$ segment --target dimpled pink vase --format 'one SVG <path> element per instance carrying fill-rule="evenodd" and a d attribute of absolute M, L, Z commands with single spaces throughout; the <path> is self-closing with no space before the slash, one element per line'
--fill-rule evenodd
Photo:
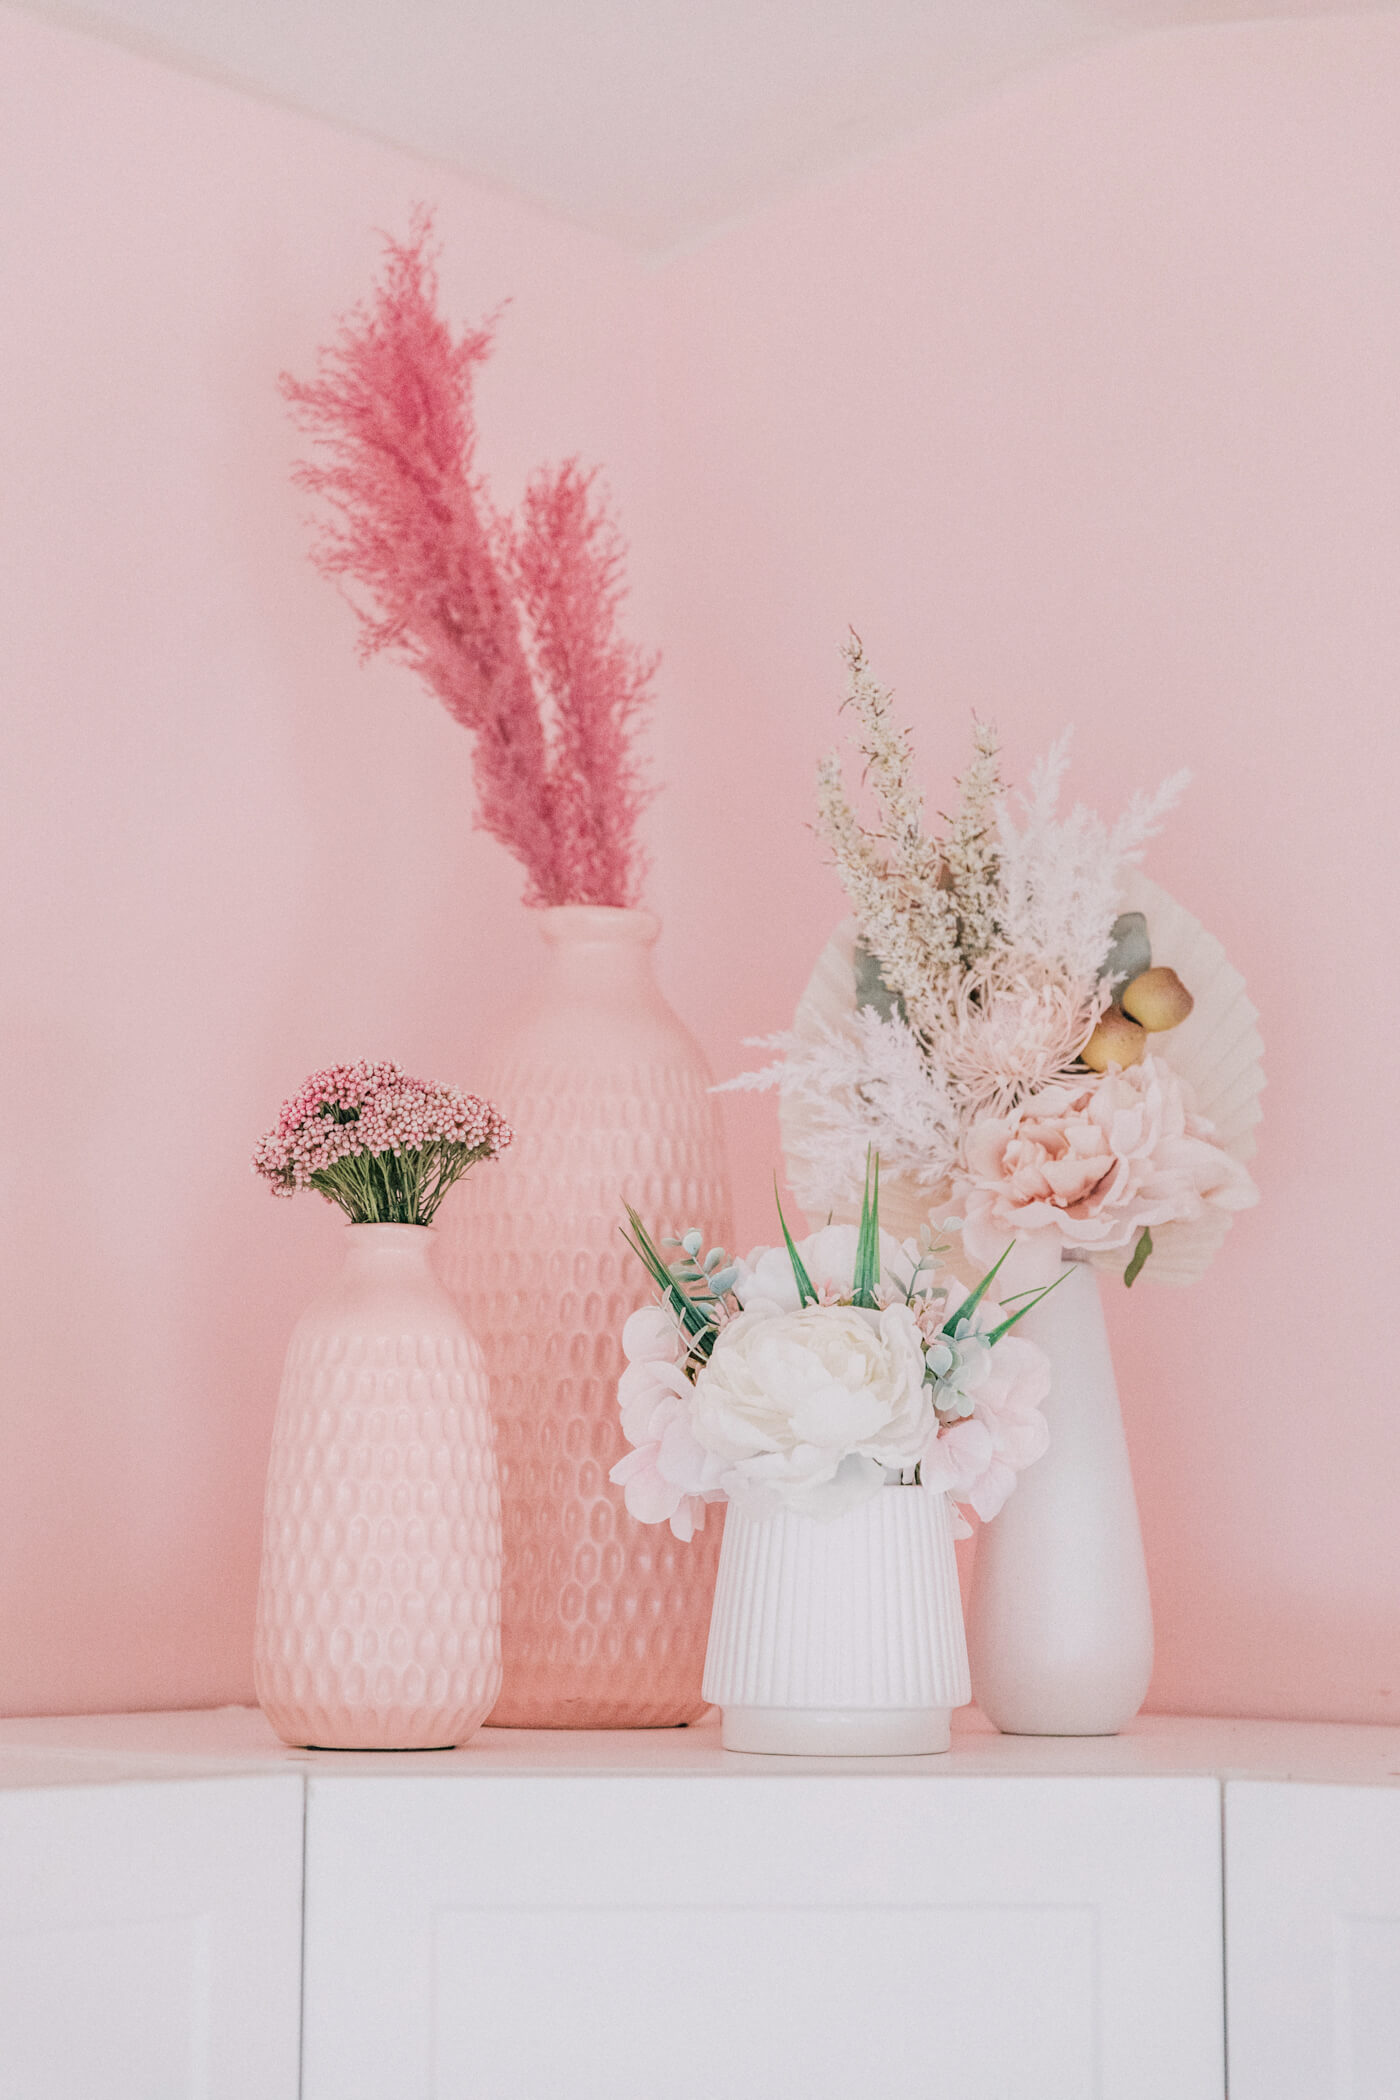
<path fill-rule="evenodd" d="M 629 1200 L 658 1235 L 699 1225 L 715 1243 L 728 1239 L 729 1203 L 717 1114 L 704 1057 L 654 985 L 651 957 L 659 922 L 646 912 L 562 906 L 538 914 L 549 958 L 543 986 L 480 1089 L 499 1105 L 517 1134 L 502 1160 L 468 1178 L 443 1206 L 439 1270 L 464 1307 L 486 1354 L 497 1430 L 504 1517 L 503 1688 L 492 1726 L 598 1728 L 676 1725 L 702 1713 L 701 1681 L 721 1530 L 718 1508 L 690 1544 L 630 1518 L 607 1472 L 626 1449 L 615 1400 L 626 1314 L 650 1296 L 645 1274 L 618 1234 Z"/>
<path fill-rule="evenodd" d="M 480 1726 L 500 1690 L 500 1508 L 491 1423 L 480 1351 L 429 1263 L 430 1231 L 402 1223 L 348 1226 L 346 1262 L 335 1284 L 305 1312 L 289 1344 L 269 1465 L 255 1645 L 255 1693 L 274 1728 L 288 1744 L 329 1748 L 426 1749 L 461 1744 Z"/>

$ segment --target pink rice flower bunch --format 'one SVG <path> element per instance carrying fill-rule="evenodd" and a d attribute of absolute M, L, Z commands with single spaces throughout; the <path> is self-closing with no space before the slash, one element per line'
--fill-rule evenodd
<path fill-rule="evenodd" d="M 592 475 L 573 461 L 534 474 L 515 518 L 499 515 L 476 465 L 475 371 L 492 352 L 492 324 L 455 336 L 439 313 L 430 213 L 419 211 L 407 241 L 387 240 L 385 270 L 369 301 L 348 315 L 310 382 L 282 375 L 281 390 L 318 455 L 296 469 L 296 481 L 329 505 L 312 554 L 320 571 L 350 588 L 362 660 L 386 651 L 411 667 L 473 737 L 479 824 L 518 857 L 527 872 L 526 902 L 535 905 L 635 905 L 644 868 L 636 826 L 649 797 L 633 745 L 656 666 L 618 633 L 625 549 Z"/>
<path fill-rule="evenodd" d="M 476 1162 L 497 1157 L 512 1141 L 513 1132 L 493 1106 L 478 1097 L 412 1077 L 391 1061 L 365 1061 L 318 1070 L 284 1103 L 275 1126 L 258 1141 L 251 1165 L 280 1197 L 311 1187 L 339 1206 L 354 1224 L 378 1222 L 428 1226 L 449 1188 Z"/>

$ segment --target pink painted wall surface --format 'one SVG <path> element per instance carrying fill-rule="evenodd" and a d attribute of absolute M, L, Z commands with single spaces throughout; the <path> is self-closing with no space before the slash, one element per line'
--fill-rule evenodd
<path fill-rule="evenodd" d="M 1400 1422 L 1393 1343 L 1400 1124 L 1390 1099 L 1390 1048 L 1400 1036 L 1395 813 L 1400 777 L 1400 19 L 1393 15 L 1162 35 L 1029 80 L 904 149 L 735 229 L 667 272 L 662 360 L 671 408 L 666 487 L 683 557 L 664 628 L 687 751 L 663 898 L 676 954 L 718 922 L 740 967 L 717 971 L 706 1021 L 716 1060 L 736 1069 L 739 1038 L 783 1025 L 842 900 L 809 832 L 814 759 L 836 739 L 837 643 L 852 622 L 914 722 L 933 807 L 946 806 L 974 707 L 998 719 L 1019 775 L 1065 720 L 1078 724 L 1076 792 L 1107 812 L 1185 763 L 1195 782 L 1147 867 L 1216 930 L 1251 984 L 1268 1048 L 1259 1209 L 1241 1219 L 1213 1272 L 1191 1292 L 1117 1291 L 1109 1306 L 1158 1616 L 1158 1709 L 1400 1719 Z M 741 1222 L 766 1228 L 770 1109 L 751 1101 L 733 1110 Z"/>
<path fill-rule="evenodd" d="M 538 456 L 605 459 L 635 552 L 634 631 L 667 650 L 657 745 L 670 786 L 652 824 L 667 988 L 724 1072 L 747 1060 L 740 1037 L 782 1026 L 841 902 L 806 826 L 813 760 L 834 736 L 838 639 L 853 622 L 913 714 L 935 804 L 956 774 L 972 705 L 998 717 L 1018 772 L 1066 718 L 1079 724 L 1078 792 L 1106 808 L 1184 762 L 1197 781 L 1149 865 L 1217 929 L 1252 983 L 1270 1048 L 1259 1209 L 1191 1294 L 1138 1292 L 1111 1308 L 1159 1618 L 1158 1707 L 1385 1719 L 1400 1711 L 1400 1421 L 1387 1368 L 1396 1122 L 1375 1079 L 1400 1020 L 1390 955 L 1400 659 L 1400 20 L 1383 16 L 1164 35 L 1044 75 L 652 272 L 591 237 L 397 154 L 0 9 L 0 617 L 5 635 L 0 1056 L 10 1108 L 0 1146 L 5 1387 L 0 1475 L 0 1711 L 207 1703 L 247 1697 L 261 1489 L 280 1354 L 295 1312 L 338 1256 L 334 1216 L 312 1200 L 276 1207 L 246 1173 L 249 1144 L 310 1065 L 365 1049 L 463 1080 L 533 965 L 513 864 L 471 829 L 467 741 L 400 671 L 354 665 L 350 615 L 309 568 L 275 371 L 302 368 L 415 198 L 439 202 L 449 309 L 464 321 L 514 294 L 482 393 L 486 462 L 508 495 Z M 770 1230 L 771 1102 L 730 1103 L 744 1239 Z"/>
<path fill-rule="evenodd" d="M 307 1069 L 342 1056 L 384 1055 L 468 1085 L 485 1024 L 521 987 L 530 946 L 514 864 L 471 828 L 468 740 L 403 671 L 355 665 L 350 613 L 305 560 L 304 503 L 287 482 L 296 442 L 274 387 L 279 368 L 305 370 L 334 318 L 363 293 L 379 252 L 371 228 L 403 229 L 415 199 L 439 202 L 445 305 L 465 323 L 513 297 L 481 389 L 485 463 L 510 495 L 538 457 L 604 458 L 628 523 L 649 544 L 643 272 L 617 249 L 380 147 L 0 8 L 0 527 L 1 847 L 0 1056 L 10 1108 L 0 1142 L 4 1384 L 0 1466 L 0 1711 L 196 1704 L 248 1698 L 263 1474 L 283 1347 L 299 1308 L 340 1257 L 335 1213 L 316 1199 L 276 1204 L 248 1171 L 251 1144 Z"/>

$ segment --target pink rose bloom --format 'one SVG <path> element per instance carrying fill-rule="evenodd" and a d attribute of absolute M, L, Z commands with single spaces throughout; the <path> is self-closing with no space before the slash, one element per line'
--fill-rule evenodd
<path fill-rule="evenodd" d="M 997 1515 L 1015 1485 L 1017 1474 L 1042 1455 L 1049 1443 L 1049 1429 L 1041 1409 L 1051 1384 L 1050 1360 L 1039 1347 L 1014 1334 L 1005 1337 L 988 1352 L 987 1367 L 977 1382 L 973 1414 L 946 1427 L 927 1451 L 922 1463 L 922 1480 L 948 1493 L 955 1502 L 971 1507 L 985 1523 Z"/>
<path fill-rule="evenodd" d="M 629 1361 L 619 1380 L 618 1393 L 622 1428 L 633 1448 L 610 1470 L 609 1479 L 623 1488 L 625 1505 L 632 1516 L 643 1523 L 668 1522 L 676 1538 L 687 1542 L 705 1523 L 705 1503 L 723 1498 L 717 1483 L 720 1464 L 697 1443 L 689 1427 L 694 1388 L 678 1367 L 684 1344 L 674 1320 L 661 1306 L 636 1311 L 625 1324 L 621 1343 Z"/>
<path fill-rule="evenodd" d="M 1243 1166 L 1211 1141 L 1211 1125 L 1188 1110 L 1178 1076 L 1165 1062 L 1149 1054 L 1135 1067 L 1060 1081 L 1039 1091 L 1006 1116 L 981 1117 L 968 1131 L 953 1193 L 964 1217 L 964 1245 L 972 1261 L 990 1265 L 1012 1240 L 1032 1240 L 1090 1254 L 1131 1247 L 1143 1228 L 1198 1218 L 1209 1204 L 1232 1212 L 1256 1200 L 1252 1181 Z"/>

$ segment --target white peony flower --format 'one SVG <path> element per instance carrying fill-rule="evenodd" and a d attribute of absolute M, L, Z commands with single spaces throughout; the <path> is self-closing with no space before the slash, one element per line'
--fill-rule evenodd
<path fill-rule="evenodd" d="M 721 1330 L 709 1359 L 696 1378 L 690 1426 L 697 1443 L 721 1462 L 720 1483 L 731 1499 L 757 1513 L 783 1506 L 814 1516 L 835 1517 L 881 1489 L 885 1469 L 918 1463 L 936 1427 L 925 1385 L 923 1340 L 911 1309 L 900 1303 L 878 1312 L 837 1304 L 774 1313 L 756 1292 L 756 1302 Z"/>

